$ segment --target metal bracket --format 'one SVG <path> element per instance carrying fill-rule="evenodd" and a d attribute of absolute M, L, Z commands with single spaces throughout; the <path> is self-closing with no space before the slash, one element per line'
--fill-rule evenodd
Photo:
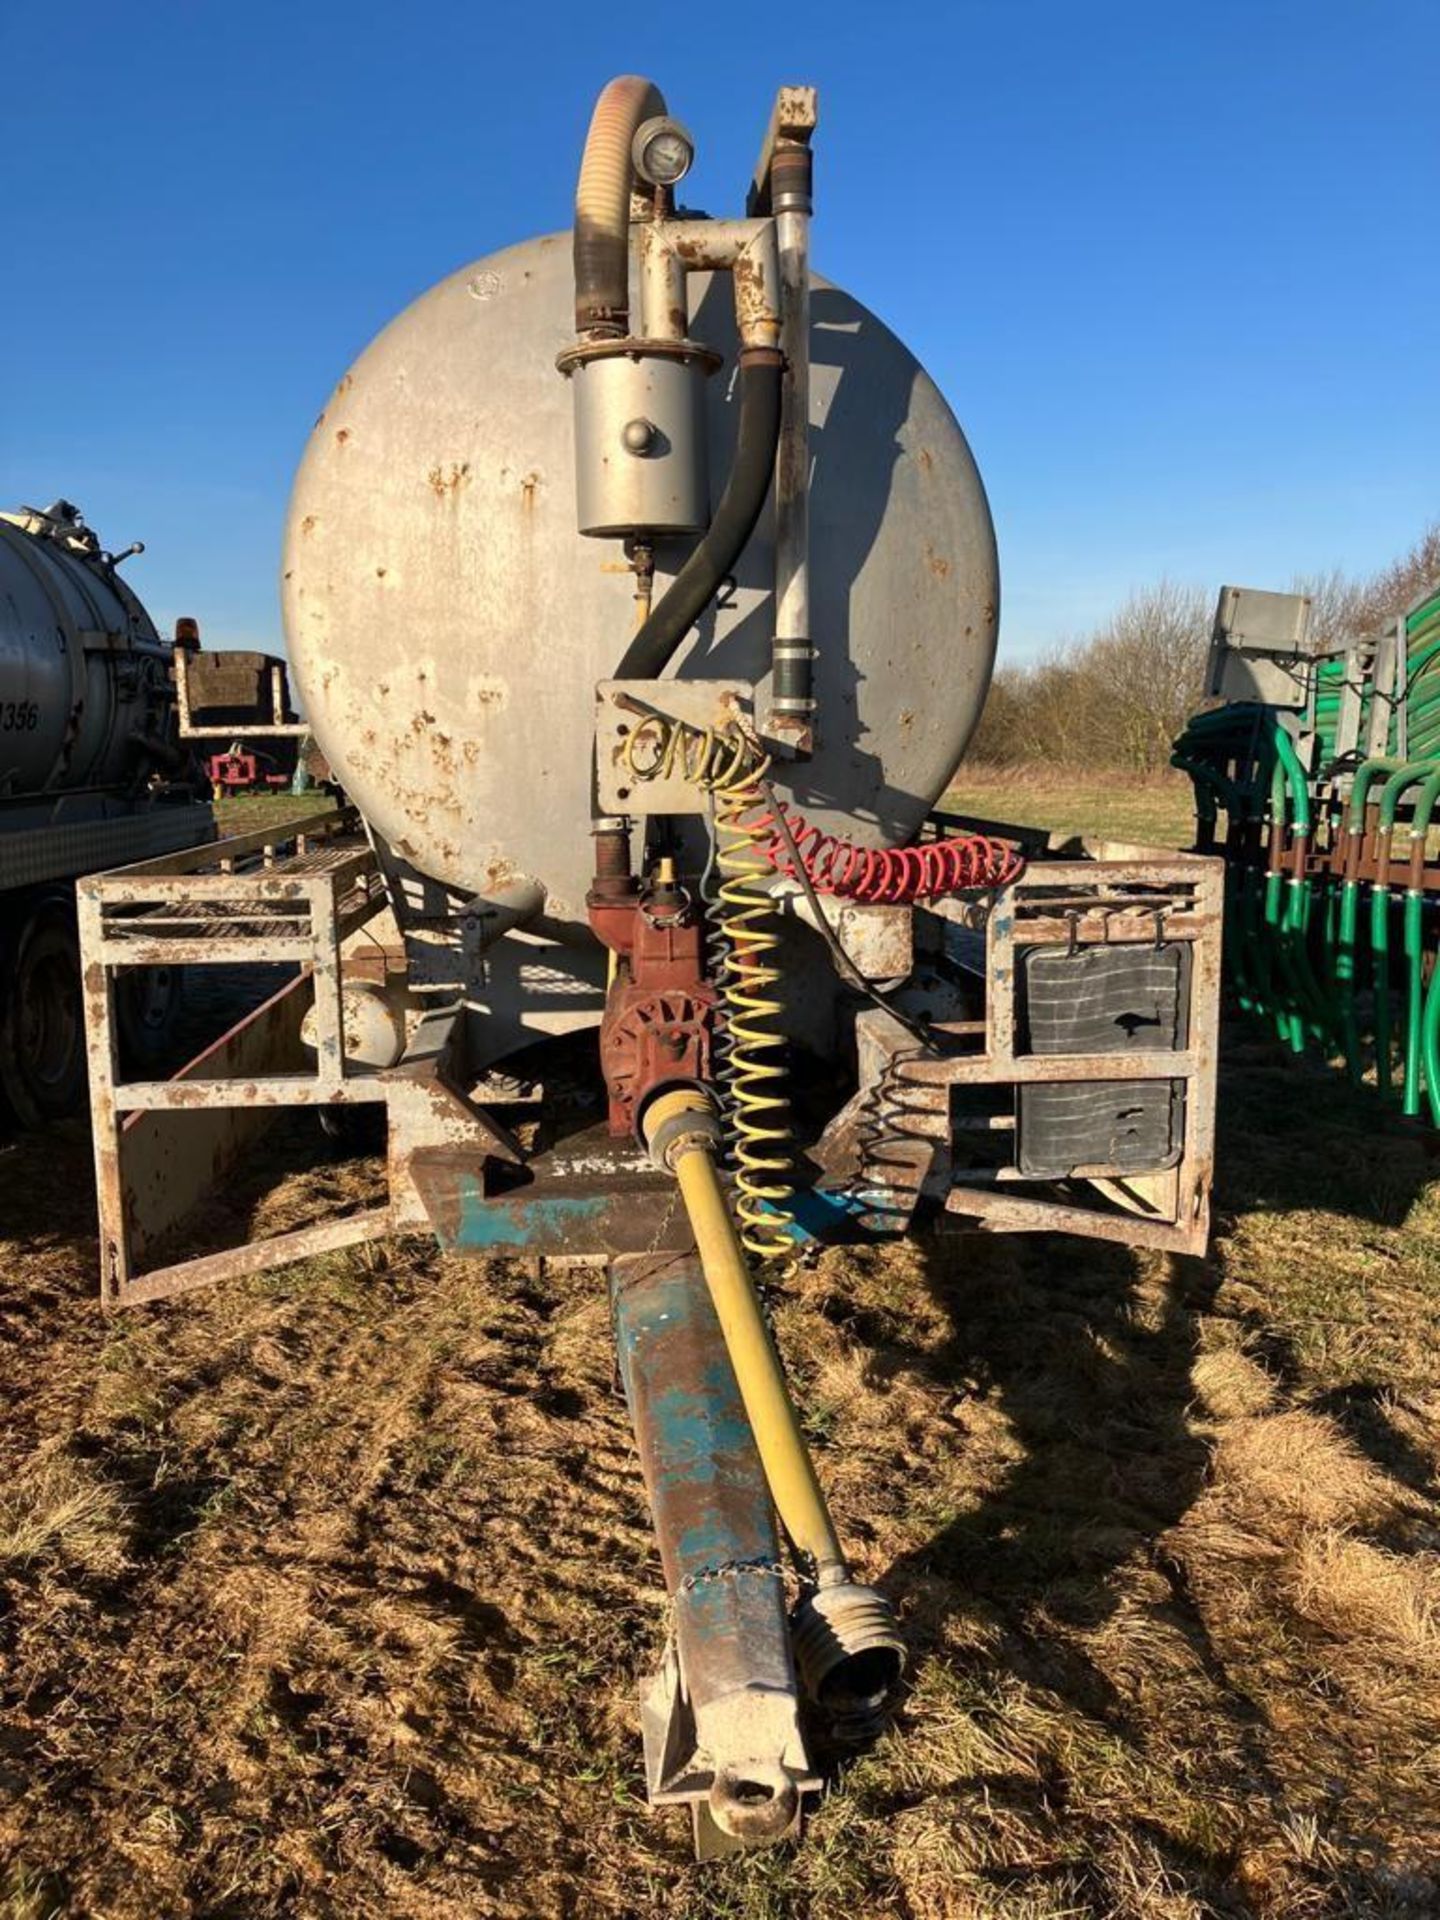
<path fill-rule="evenodd" d="M 818 92 L 813 85 L 786 85 L 778 89 L 752 180 L 747 195 L 747 215 L 753 218 L 771 213 L 770 190 L 771 167 L 776 147 L 783 143 L 808 143 L 818 123 Z"/>
<path fill-rule="evenodd" d="M 706 793 L 680 769 L 669 778 L 637 779 L 630 763 L 631 752 L 642 769 L 657 757 L 645 751 L 644 729 L 649 715 L 702 730 L 724 730 L 739 724 L 749 730 L 752 726 L 753 688 L 746 682 L 727 680 L 603 680 L 596 688 L 596 759 L 598 802 L 602 813 L 613 815 L 704 814 L 710 805 Z"/>

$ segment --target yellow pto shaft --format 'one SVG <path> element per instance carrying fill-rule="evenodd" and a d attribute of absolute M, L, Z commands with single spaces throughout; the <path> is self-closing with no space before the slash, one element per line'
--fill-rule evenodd
<path fill-rule="evenodd" d="M 655 1152 L 675 1174 L 695 1237 L 701 1264 L 776 1510 L 794 1546 L 813 1562 L 821 1586 L 845 1578 L 845 1562 L 763 1315 L 717 1170 L 713 1107 L 700 1089 L 683 1089 L 658 1095 L 645 1114 L 645 1133 Z"/>

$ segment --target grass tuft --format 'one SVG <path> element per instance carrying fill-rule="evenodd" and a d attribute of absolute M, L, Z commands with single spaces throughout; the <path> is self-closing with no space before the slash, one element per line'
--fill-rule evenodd
<path fill-rule="evenodd" d="M 89 1575 L 112 1577 L 127 1566 L 128 1510 L 122 1499 L 86 1464 L 56 1449 L 37 1455 L 9 1485 L 0 1489 L 0 1561 L 22 1570 L 40 1564 L 58 1566 Z"/>

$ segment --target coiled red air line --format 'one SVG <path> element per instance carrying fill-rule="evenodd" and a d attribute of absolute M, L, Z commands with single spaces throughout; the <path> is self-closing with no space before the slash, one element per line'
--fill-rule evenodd
<path fill-rule="evenodd" d="M 805 871 L 817 892 L 866 904 L 906 904 L 961 891 L 999 888 L 1014 880 L 1024 868 L 1023 856 L 1007 843 L 983 834 L 962 834 L 916 846 L 887 849 L 864 848 L 826 833 L 787 806 L 785 816 Z M 778 830 L 760 845 L 772 868 L 794 878 L 792 856 Z M 755 825 L 762 831 L 773 828 L 775 815 L 767 812 Z"/>
<path fill-rule="evenodd" d="M 915 846 L 890 849 L 864 848 L 824 832 L 784 802 L 777 804 L 790 830 L 805 873 L 816 892 L 869 904 L 905 904 L 962 891 L 996 889 L 1016 879 L 1026 865 L 1023 856 L 1006 842 L 973 832 Z M 791 856 L 773 808 L 752 813 L 747 800 L 756 799 L 772 763 L 756 742 L 739 732 L 697 727 L 651 712 L 625 737 L 624 763 L 637 782 L 682 776 L 727 802 L 733 827 L 775 871 L 794 877 Z"/>

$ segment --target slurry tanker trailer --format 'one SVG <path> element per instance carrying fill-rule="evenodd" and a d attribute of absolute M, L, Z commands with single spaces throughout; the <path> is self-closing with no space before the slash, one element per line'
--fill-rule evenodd
<path fill-rule="evenodd" d="M 781 89 L 740 217 L 679 205 L 694 143 L 650 81 L 623 76 L 600 94 L 581 159 L 573 231 L 526 240 L 454 272 L 402 313 L 342 377 L 315 427 L 293 491 L 282 564 L 289 660 L 318 745 L 356 809 L 145 864 L 82 887 L 104 1300 L 138 1302 L 392 1232 L 429 1232 L 452 1255 L 594 1261 L 609 1288 L 618 1359 L 672 1603 L 673 1635 L 641 1701 L 650 1799 L 691 1806 L 702 1853 L 791 1835 L 831 1740 L 868 1738 L 896 1707 L 905 1637 L 882 1591 L 857 1579 L 811 1460 L 754 1284 L 830 1242 L 879 1242 L 919 1230 L 1057 1231 L 1181 1253 L 1205 1246 L 1210 1175 L 1222 877 L 1219 861 L 1021 833 L 945 814 L 942 799 L 986 698 L 1000 598 L 992 516 L 966 439 L 930 375 L 868 307 L 810 270 L 814 90 Z M 208 1196 L 260 1166 L 276 1108 L 308 1106 L 382 1122 L 384 1186 L 374 1203 L 235 1248 L 204 1243 Z M 169 962 L 222 967 L 286 961 L 295 977 L 169 1082 L 116 1073 L 113 990 L 131 966 Z"/>

